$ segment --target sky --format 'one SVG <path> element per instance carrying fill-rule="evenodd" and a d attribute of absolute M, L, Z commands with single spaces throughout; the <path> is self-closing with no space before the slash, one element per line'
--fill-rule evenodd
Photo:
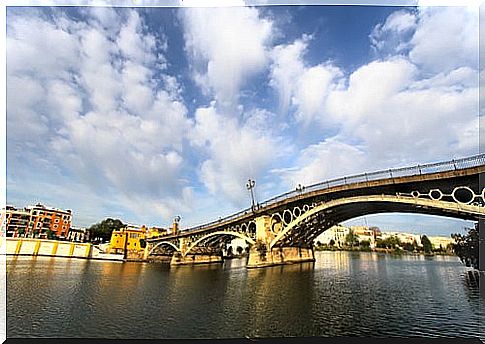
<path fill-rule="evenodd" d="M 129 223 L 168 227 L 176 215 L 181 216 L 181 228 L 205 223 L 249 207 L 252 201 L 245 185 L 249 177 L 256 181 L 255 198 L 259 202 L 304 185 L 349 175 L 465 157 L 479 153 L 479 92 L 478 7 L 321 6 L 293 6 L 173 7 L 6 7 L 7 152 L 6 175 L 6 203 L 20 208 L 37 202 L 73 211 L 73 225 L 89 226 L 109 216 Z M 385 229 L 448 235 L 471 226 L 470 222 L 431 216 L 388 214 L 362 217 L 344 223 L 350 225 L 375 225 Z"/>

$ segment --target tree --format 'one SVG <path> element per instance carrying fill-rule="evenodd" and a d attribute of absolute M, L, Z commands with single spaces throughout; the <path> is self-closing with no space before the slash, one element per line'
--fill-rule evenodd
<path fill-rule="evenodd" d="M 414 251 L 415 247 L 412 243 L 407 242 L 403 244 L 403 249 L 407 251 L 412 252 Z"/>
<path fill-rule="evenodd" d="M 458 234 L 452 234 L 451 237 L 455 240 L 455 244 L 453 244 L 453 249 L 455 253 L 460 259 L 462 263 L 468 267 L 479 268 L 479 227 L 477 222 L 474 228 L 466 228 L 468 233 L 466 235 Z"/>
<path fill-rule="evenodd" d="M 233 247 L 231 246 L 230 245 L 227 249 L 226 256 L 231 257 L 233 256 Z"/>
<path fill-rule="evenodd" d="M 96 238 L 100 238 L 102 242 L 109 241 L 111 237 L 112 232 L 115 230 L 119 230 L 125 226 L 119 219 L 115 219 L 107 218 L 99 223 L 92 225 L 88 230 L 89 236 L 93 242 Z"/>
<path fill-rule="evenodd" d="M 371 244 L 370 240 L 362 240 L 360 243 L 361 250 L 366 251 L 371 251 L 370 244 L 371 246 Z"/>
<path fill-rule="evenodd" d="M 431 253 L 432 251 L 432 246 L 431 242 L 427 236 L 425 235 L 424 234 L 421 238 L 421 242 L 423 246 L 423 249 L 425 253 Z"/>
<path fill-rule="evenodd" d="M 329 243 L 329 245 L 333 247 L 335 244 L 335 243 L 334 239 L 331 239 Z"/>
<path fill-rule="evenodd" d="M 237 246 L 236 250 L 238 255 L 241 255 L 243 252 L 243 248 L 241 246 Z"/>
<path fill-rule="evenodd" d="M 358 235 L 355 234 L 352 229 L 351 229 L 347 235 L 345 236 L 345 240 L 346 244 L 350 245 L 352 248 L 354 245 L 358 245 L 359 239 Z"/>
<path fill-rule="evenodd" d="M 47 239 L 55 239 L 55 237 L 56 237 L 54 232 L 52 230 L 48 229 L 46 232 Z"/>

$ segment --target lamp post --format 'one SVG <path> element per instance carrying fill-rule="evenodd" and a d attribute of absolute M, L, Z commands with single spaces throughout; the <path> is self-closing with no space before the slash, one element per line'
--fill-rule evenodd
<path fill-rule="evenodd" d="M 246 188 L 250 191 L 252 202 L 252 206 L 251 208 L 254 213 L 255 208 L 254 204 L 255 204 L 253 192 L 253 189 L 255 185 L 255 181 L 251 179 L 248 179 L 248 182 L 246 184 Z"/>

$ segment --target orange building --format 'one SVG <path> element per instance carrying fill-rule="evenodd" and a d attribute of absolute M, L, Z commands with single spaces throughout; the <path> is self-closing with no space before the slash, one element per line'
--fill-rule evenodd
<path fill-rule="evenodd" d="M 1 218 L 2 232 L 8 237 L 28 237 L 47 238 L 49 234 L 53 237 L 56 237 L 61 239 L 66 238 L 71 225 L 72 217 L 72 211 L 49 207 L 39 204 L 26 207 L 23 209 L 17 209 L 12 206 L 8 206 L 2 210 Z"/>

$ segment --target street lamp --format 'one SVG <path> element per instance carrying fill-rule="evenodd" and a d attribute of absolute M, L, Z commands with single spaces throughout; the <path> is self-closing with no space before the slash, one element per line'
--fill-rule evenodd
<path fill-rule="evenodd" d="M 248 182 L 246 184 L 246 188 L 250 191 L 252 202 L 252 206 L 251 208 L 253 212 L 254 210 L 255 205 L 254 207 L 255 202 L 254 200 L 253 189 L 255 185 L 255 181 L 251 179 L 248 179 Z"/>

